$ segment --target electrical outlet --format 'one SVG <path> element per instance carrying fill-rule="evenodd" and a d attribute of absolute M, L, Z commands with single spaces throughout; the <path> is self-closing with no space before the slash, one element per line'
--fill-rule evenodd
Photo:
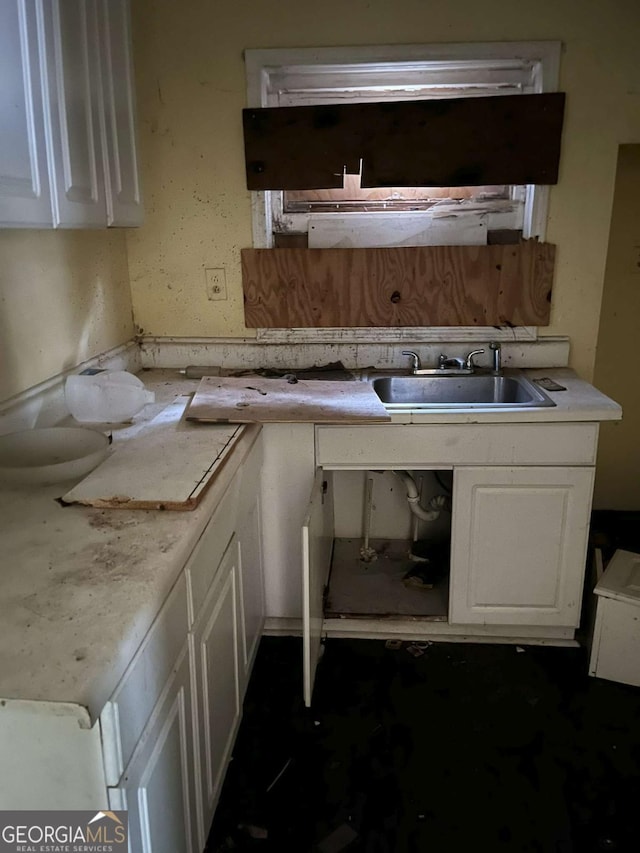
<path fill-rule="evenodd" d="M 227 300 L 226 276 L 224 268 L 205 268 L 207 298 L 212 301 L 217 300 Z"/>

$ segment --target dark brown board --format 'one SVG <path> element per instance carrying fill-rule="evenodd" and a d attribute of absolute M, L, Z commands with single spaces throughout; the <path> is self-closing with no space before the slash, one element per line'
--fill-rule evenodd
<path fill-rule="evenodd" d="M 472 246 L 441 246 L 350 249 L 242 249 L 242 268 L 246 325 L 251 328 L 459 326 L 548 325 L 555 253 L 555 245 L 529 240 L 516 245 Z"/>
<path fill-rule="evenodd" d="M 291 190 L 342 187 L 344 171 L 356 174 L 363 159 L 362 186 L 471 186 L 501 184 L 552 184 L 557 183 L 565 93 L 541 94 L 459 98 L 437 100 L 249 109 L 243 110 L 247 187 L 252 190 Z"/>

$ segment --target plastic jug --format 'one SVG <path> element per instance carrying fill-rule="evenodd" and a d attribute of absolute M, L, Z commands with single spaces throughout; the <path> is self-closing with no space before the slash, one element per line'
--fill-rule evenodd
<path fill-rule="evenodd" d="M 67 378 L 65 385 L 65 402 L 70 412 L 77 421 L 88 423 L 120 423 L 129 420 L 148 403 L 155 402 L 155 393 L 147 390 L 142 382 L 134 375 L 125 371 L 102 371 L 97 373 L 72 375 Z"/>

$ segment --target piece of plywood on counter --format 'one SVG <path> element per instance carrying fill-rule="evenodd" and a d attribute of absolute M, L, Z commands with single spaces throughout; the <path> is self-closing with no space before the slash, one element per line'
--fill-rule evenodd
<path fill-rule="evenodd" d="M 367 423 L 388 422 L 391 418 L 368 382 L 348 381 L 303 380 L 291 383 L 285 379 L 267 379 L 255 376 L 240 378 L 203 377 L 186 414 L 187 419 L 212 422 L 247 423 L 256 422 Z"/>
<path fill-rule="evenodd" d="M 242 268 L 246 325 L 251 328 L 454 326 L 543 326 L 549 323 L 555 252 L 554 244 L 526 240 L 516 245 L 311 249 L 242 249 Z"/>
<path fill-rule="evenodd" d="M 183 510 L 191 510 L 196 507 L 230 455 L 243 430 L 241 426 L 214 425 L 206 428 L 185 421 L 184 416 L 190 397 L 184 396 L 178 398 L 137 434 L 121 446 L 116 446 L 111 456 L 61 499 L 64 504 L 76 503 L 104 508 Z"/>

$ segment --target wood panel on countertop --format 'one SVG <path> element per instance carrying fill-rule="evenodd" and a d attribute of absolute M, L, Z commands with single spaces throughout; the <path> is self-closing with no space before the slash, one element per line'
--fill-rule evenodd
<path fill-rule="evenodd" d="M 121 446 L 116 445 L 108 458 L 61 499 L 64 504 L 77 503 L 95 507 L 133 509 L 192 510 L 198 505 L 231 453 L 242 434 L 242 426 L 220 426 L 207 429 L 185 422 L 184 417 L 190 397 L 182 396 L 169 405 L 135 436 Z"/>
<path fill-rule="evenodd" d="M 266 422 L 357 423 L 375 423 L 388 422 L 391 418 L 368 382 L 355 381 L 300 380 L 292 384 L 285 379 L 267 379 L 255 376 L 240 378 L 223 378 L 207 376 L 202 379 L 185 416 L 191 420 L 231 423 Z"/>
<path fill-rule="evenodd" d="M 466 246 L 435 246 L 347 249 L 242 249 L 242 269 L 246 325 L 251 328 L 453 326 L 548 325 L 555 258 L 555 245 L 528 239 L 514 245 Z"/>

